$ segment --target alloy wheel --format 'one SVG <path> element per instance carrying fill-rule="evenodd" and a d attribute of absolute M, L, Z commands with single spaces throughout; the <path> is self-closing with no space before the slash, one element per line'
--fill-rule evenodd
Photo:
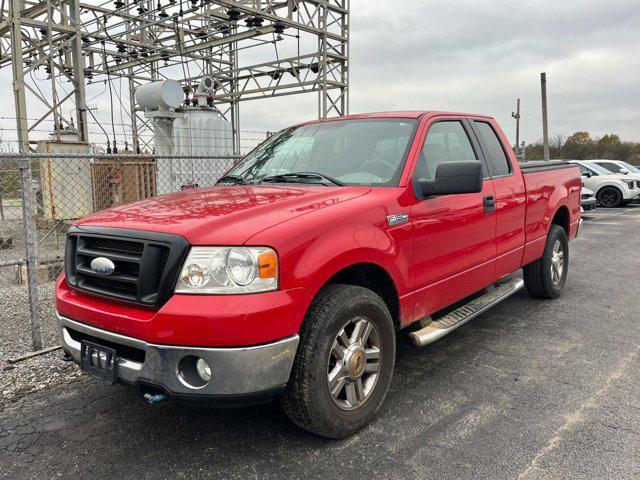
<path fill-rule="evenodd" d="M 554 244 L 552 253 L 551 262 L 551 278 L 554 285 L 559 285 L 562 279 L 564 270 L 564 249 L 561 241 L 557 239 Z"/>
<path fill-rule="evenodd" d="M 371 395 L 377 382 L 381 365 L 381 342 L 378 330 L 372 321 L 365 317 L 357 317 L 348 321 L 340 330 L 334 340 L 329 356 L 327 367 L 327 377 L 330 395 L 334 403 L 343 410 L 353 410 L 361 406 Z"/>

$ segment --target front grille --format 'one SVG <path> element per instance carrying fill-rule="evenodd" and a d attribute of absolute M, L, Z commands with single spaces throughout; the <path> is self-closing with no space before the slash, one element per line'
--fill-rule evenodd
<path fill-rule="evenodd" d="M 92 294 L 150 307 L 159 307 L 166 302 L 171 295 L 179 270 L 188 250 L 188 244 L 182 236 L 130 230 L 92 227 L 73 228 L 68 235 L 65 256 L 65 270 L 67 282 L 71 287 Z M 103 257 L 113 261 L 115 269 L 110 275 L 100 275 L 91 268 L 92 259 Z"/>
<path fill-rule="evenodd" d="M 141 255 L 144 247 L 142 243 L 138 242 L 96 237 L 92 237 L 90 241 L 93 247 L 102 250 L 107 250 L 117 252 L 126 252 L 134 254 Z"/>

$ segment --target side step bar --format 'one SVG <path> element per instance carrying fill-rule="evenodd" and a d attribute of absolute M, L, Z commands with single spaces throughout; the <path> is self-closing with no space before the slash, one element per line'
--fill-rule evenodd
<path fill-rule="evenodd" d="M 440 318 L 429 323 L 419 330 L 410 333 L 409 335 L 413 343 L 417 346 L 424 346 L 433 342 L 441 338 L 462 325 L 520 290 L 524 285 L 524 281 L 518 277 L 507 281 L 493 288 L 483 295 L 475 299 Z"/>

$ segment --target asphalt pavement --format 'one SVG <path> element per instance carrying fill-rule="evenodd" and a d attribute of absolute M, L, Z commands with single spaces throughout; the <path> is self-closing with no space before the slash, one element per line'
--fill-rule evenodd
<path fill-rule="evenodd" d="M 413 347 L 403 333 L 399 334 L 397 367 L 391 390 L 376 422 L 356 435 L 343 441 L 329 441 L 297 429 L 275 404 L 237 409 L 208 409 L 183 406 L 166 401 L 150 406 L 125 386 L 115 386 L 81 375 L 71 375 L 3 405 L 0 414 L 0 478 L 53 478 L 94 479 L 109 478 L 332 479 L 394 479 L 405 478 L 462 479 L 567 479 L 640 478 L 640 208 L 600 210 L 587 218 L 578 239 L 571 243 L 570 275 L 563 296 L 555 301 L 532 300 L 524 290 L 432 345 L 422 348 Z M 59 355 L 48 355 L 49 362 L 61 362 Z M 40 360 L 31 368 L 43 368 Z"/>

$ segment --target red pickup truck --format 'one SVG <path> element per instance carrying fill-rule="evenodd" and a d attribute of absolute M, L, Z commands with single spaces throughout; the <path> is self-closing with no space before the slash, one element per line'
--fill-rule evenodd
<path fill-rule="evenodd" d="M 581 182 L 578 166 L 562 162 L 518 164 L 497 122 L 489 116 L 436 112 L 394 112 L 350 116 L 304 123 L 281 131 L 252 151 L 212 187 L 169 194 L 99 212 L 77 222 L 68 233 L 64 274 L 57 282 L 56 302 L 63 349 L 85 371 L 109 381 L 134 385 L 149 397 L 234 405 L 278 397 L 290 418 L 301 427 L 326 437 L 341 438 L 365 426 L 381 407 L 393 375 L 397 331 L 411 325 L 409 336 L 418 346 L 431 343 L 525 286 L 534 297 L 550 299 L 559 296 L 568 275 L 569 242 L 579 231 Z M 524 277 L 512 274 L 523 267 Z"/>

